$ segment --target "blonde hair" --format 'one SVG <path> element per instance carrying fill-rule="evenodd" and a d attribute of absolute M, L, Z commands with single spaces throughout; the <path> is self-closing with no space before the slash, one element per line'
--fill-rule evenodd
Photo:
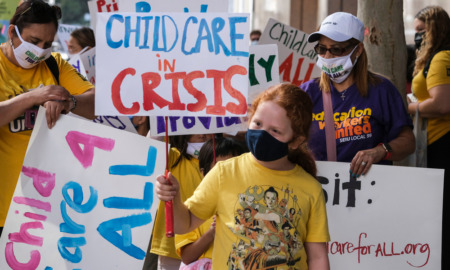
<path fill-rule="evenodd" d="M 420 48 L 417 54 L 413 76 L 415 76 L 421 70 L 425 67 L 426 63 L 431 57 L 435 51 L 445 46 L 450 46 L 450 21 L 449 16 L 445 10 L 439 6 L 427 6 L 421 10 L 416 14 L 415 18 L 424 22 L 426 31 L 423 37 L 423 40 Z"/>

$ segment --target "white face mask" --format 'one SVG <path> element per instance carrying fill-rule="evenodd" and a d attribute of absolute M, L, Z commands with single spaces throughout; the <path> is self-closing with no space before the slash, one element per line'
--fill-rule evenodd
<path fill-rule="evenodd" d="M 318 59 L 316 64 L 332 81 L 337 83 L 341 83 L 349 76 L 354 65 L 357 61 L 357 57 L 355 60 L 355 63 L 352 63 L 351 58 L 352 53 L 354 52 L 357 47 L 357 45 L 349 54 L 344 56 L 326 59 L 318 55 Z"/>
<path fill-rule="evenodd" d="M 44 49 L 23 40 L 19 32 L 19 29 L 15 25 L 15 29 L 18 36 L 22 43 L 15 49 L 12 43 L 12 40 L 9 40 L 14 53 L 14 55 L 19 64 L 22 68 L 29 69 L 33 67 L 50 57 L 52 48 Z"/>
<path fill-rule="evenodd" d="M 199 153 L 200 150 L 204 143 L 205 142 L 200 142 L 202 143 L 188 143 L 187 151 L 186 152 L 191 155 L 198 159 Z"/>

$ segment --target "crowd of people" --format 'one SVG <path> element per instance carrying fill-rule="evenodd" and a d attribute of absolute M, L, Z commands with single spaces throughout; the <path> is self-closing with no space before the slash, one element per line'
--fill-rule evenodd
<path fill-rule="evenodd" d="M 450 208 L 450 160 L 447 153 L 450 149 L 450 20 L 446 11 L 437 6 L 428 6 L 418 12 L 414 22 L 416 32 L 415 59 L 411 91 L 419 99 L 405 108 L 401 94 L 387 78 L 369 70 L 369 63 L 364 45 L 364 25 L 357 17 L 345 12 L 334 13 L 325 18 L 317 31 L 308 36 L 308 41 L 315 44 L 321 76 L 299 85 L 284 83 L 269 88 L 256 98 L 249 109 L 247 130 L 244 137 L 215 134 L 203 134 L 171 136 L 168 162 L 169 174 L 156 177 L 156 194 L 161 201 L 157 213 L 144 269 L 275 269 L 280 266 L 298 269 L 330 269 L 326 244 L 330 239 L 324 195 L 321 185 L 316 179 L 316 160 L 348 162 L 351 175 L 357 178 L 367 174 L 373 164 L 390 165 L 414 153 L 416 146 L 411 116 L 417 112 L 427 120 L 427 168 L 445 168 L 444 185 L 444 217 Z M 71 112 L 93 120 L 95 87 L 83 77 L 57 53 L 51 53 L 51 45 L 57 31 L 61 12 L 57 6 L 51 6 L 41 0 L 22 1 L 10 21 L 7 42 L 0 45 L 0 117 L 0 237 L 33 128 L 38 106 L 46 107 L 46 120 L 49 128 L 54 128 L 60 115 Z M 95 36 L 90 28 L 84 27 L 73 32 L 68 43 L 69 54 L 73 56 L 95 47 Z M 173 201 L 175 237 L 166 237 L 164 201 Z M 135 116 L 130 118 L 140 135 L 148 136 L 150 128 L 148 117 Z M 443 229 L 442 269 L 448 269 L 446 241 L 449 237 L 447 230 Z M 256 44 L 262 34 L 259 30 L 250 34 L 252 44 Z M 443 228 L 448 226 L 444 218 Z"/>

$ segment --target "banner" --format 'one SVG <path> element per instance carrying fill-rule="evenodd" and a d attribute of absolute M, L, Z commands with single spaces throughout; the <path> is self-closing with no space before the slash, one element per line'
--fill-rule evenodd
<path fill-rule="evenodd" d="M 394 166 L 373 165 L 366 176 L 358 178 L 349 177 L 349 163 L 327 162 L 317 162 L 318 168 L 318 178 L 324 189 L 325 194 L 331 240 L 328 244 L 328 252 L 331 268 L 335 270 L 364 269 L 394 269 L 399 270 L 428 269 L 432 270 L 441 269 L 441 246 L 443 191 L 444 170 Z"/>
<path fill-rule="evenodd" d="M 97 115 L 214 116 L 245 116 L 247 112 L 249 37 L 248 27 L 249 21 L 248 14 L 210 13 L 154 13 L 150 16 L 139 13 L 99 13 L 97 26 L 96 99 L 95 107 Z"/>
<path fill-rule="evenodd" d="M 248 103 L 251 104 L 256 97 L 262 92 L 271 86 L 275 85 L 280 83 L 279 77 L 278 58 L 278 49 L 276 44 L 268 44 L 266 45 L 256 45 L 250 46 L 249 67 L 249 82 L 248 99 Z"/>
<path fill-rule="evenodd" d="M 158 174 L 162 174 L 165 166 L 165 143 L 65 115 L 61 115 L 56 126 L 49 130 L 45 118 L 45 110 L 41 107 L 36 122 L 32 142 L 29 146 L 0 241 L 0 252 L 4 258 L 0 260 L 0 269 L 141 269 L 145 258 L 157 208 L 159 202 L 154 191 L 154 180 Z"/>
<path fill-rule="evenodd" d="M 68 53 L 68 43 L 70 38 L 70 34 L 75 30 L 82 27 L 79 26 L 63 24 L 59 24 L 57 34 L 59 40 L 64 52 Z"/>
<path fill-rule="evenodd" d="M 320 76 L 321 72 L 319 68 L 315 64 L 317 60 L 317 55 L 314 50 L 315 43 L 308 43 L 307 40 L 308 34 L 305 33 L 288 25 L 282 23 L 271 18 L 268 22 L 259 40 L 259 44 L 278 44 L 279 67 L 280 81 L 285 82 L 290 82 L 296 85 L 299 85 L 309 80 Z"/>
<path fill-rule="evenodd" d="M 229 7 L 229 0 L 163 0 L 165 1 L 157 0 L 119 0 L 120 12 L 188 12 L 227 12 Z"/>
<path fill-rule="evenodd" d="M 168 128 L 169 130 L 168 135 L 206 134 L 219 133 L 236 133 L 240 131 L 247 131 L 247 124 L 245 118 L 235 117 L 180 117 L 172 116 L 168 118 Z M 150 127 L 151 125 L 150 134 L 152 136 L 161 136 L 165 135 L 165 121 L 163 116 L 156 116 L 158 117 L 150 116 Z"/>
<path fill-rule="evenodd" d="M 5 20 L 9 22 L 9 21 L 13 16 L 19 3 L 19 0 L 0 0 L 0 20 Z"/>

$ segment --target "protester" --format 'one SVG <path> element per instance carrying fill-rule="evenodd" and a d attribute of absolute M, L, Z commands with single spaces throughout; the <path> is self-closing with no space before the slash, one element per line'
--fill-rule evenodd
<path fill-rule="evenodd" d="M 329 237 L 324 195 L 320 183 L 315 179 L 316 173 L 315 162 L 305 146 L 309 133 L 312 117 L 312 104 L 308 96 L 296 86 L 289 84 L 281 84 L 273 87 L 264 92 L 254 101 L 249 118 L 249 128 L 246 135 L 247 145 L 251 152 L 219 163 L 207 174 L 196 190 L 193 196 L 183 203 L 179 184 L 174 175 L 169 174 L 172 185 L 161 175 L 157 177 L 156 192 L 161 201 L 173 200 L 175 233 L 182 234 L 193 230 L 209 218 L 216 214 L 216 228 L 212 264 L 213 269 L 268 269 L 272 267 L 289 267 L 299 269 L 329 269 L 329 264 L 326 246 Z M 285 241 L 282 228 L 284 223 L 289 223 L 289 234 L 299 236 L 296 241 Z M 289 208 L 295 208 L 299 218 L 295 224 L 289 218 Z M 243 211 L 251 212 L 246 220 Z"/>
<path fill-rule="evenodd" d="M 210 269 L 212 256 L 214 236 L 215 236 L 215 217 L 209 219 L 196 229 L 189 233 L 175 236 L 175 243 L 177 251 L 181 258 L 182 262 L 180 269 L 184 270 L 193 269 Z M 202 174 L 204 176 L 214 167 L 217 162 L 226 160 L 232 157 L 238 156 L 247 151 L 246 147 L 241 142 L 236 140 L 236 139 L 224 137 L 219 137 L 214 140 L 216 141 L 209 140 L 201 147 L 199 154 L 199 167 Z"/>
<path fill-rule="evenodd" d="M 83 52 L 95 47 L 95 35 L 92 29 L 88 27 L 83 27 L 73 31 L 70 35 L 70 37 L 67 45 L 68 47 L 69 58 L 71 58 L 75 55 L 77 54 L 81 54 Z"/>
<path fill-rule="evenodd" d="M 260 30 L 252 30 L 250 33 L 250 40 L 252 45 L 257 45 L 259 41 L 261 34 L 262 34 Z"/>
<path fill-rule="evenodd" d="M 358 177 L 367 173 L 373 163 L 390 164 L 394 161 L 401 160 L 413 152 L 415 147 L 411 119 L 407 113 L 401 96 L 393 84 L 387 79 L 368 70 L 368 61 L 363 42 L 364 34 L 364 25 L 359 19 L 349 13 L 338 12 L 328 16 L 322 23 L 319 31 L 312 33 L 308 38 L 308 42 L 319 42 L 314 47 L 318 56 L 317 65 L 322 71 L 321 77 L 309 81 L 300 86 L 309 94 L 314 105 L 313 113 L 314 117 L 309 145 L 315 156 L 316 160 L 330 160 L 327 154 L 326 136 L 324 116 L 326 112 L 324 104 L 325 99 L 330 96 L 332 105 L 330 110 L 333 115 L 331 135 L 335 134 L 337 161 L 351 162 L 350 170 L 353 175 Z"/>
<path fill-rule="evenodd" d="M 427 119 L 427 167 L 432 168 L 440 168 L 445 169 L 444 183 L 444 187 L 442 252 L 442 269 L 450 269 L 450 262 L 448 256 L 450 251 L 446 243 L 450 243 L 450 236 L 447 229 L 450 225 L 445 217 L 449 215 L 450 203 L 450 100 L 450 21 L 448 13 L 439 6 L 427 6 L 418 12 L 414 20 L 414 24 L 416 32 L 417 42 L 420 45 L 415 63 L 414 76 L 412 83 L 413 94 L 417 97 L 418 102 L 408 104 L 408 109 L 411 114 L 415 114 L 417 108 L 420 116 Z"/>
<path fill-rule="evenodd" d="M 169 168 L 171 173 L 180 180 L 181 197 L 184 202 L 193 192 L 200 183 L 202 179 L 202 175 L 200 171 L 198 158 L 199 152 L 204 143 L 211 136 L 203 134 L 198 134 L 194 135 L 190 135 L 170 136 L 170 143 L 171 147 L 169 154 Z M 179 269 L 181 263 L 181 259 L 176 252 L 174 237 L 170 238 L 166 237 L 165 222 L 165 206 L 164 202 L 160 202 L 154 225 L 151 247 L 151 253 L 158 254 L 158 269 Z"/>
<path fill-rule="evenodd" d="M 51 54 L 51 46 L 58 27 L 58 20 L 61 16 L 61 12 L 58 6 L 51 6 L 41 0 L 24 1 L 18 8 L 10 21 L 8 32 L 8 42 L 1 44 L 0 63 L 1 92 L 0 99 L 0 169 L 2 178 L 0 182 L 0 231 L 2 230 L 20 172 L 38 108 L 33 106 L 43 105 L 46 109 L 46 118 L 48 127 L 52 129 L 61 113 L 73 112 L 87 118 L 94 119 L 94 89 L 93 85 L 82 79 L 71 65 L 62 59 L 60 55 L 56 53 Z M 58 69 L 60 74 L 53 74 L 53 69 Z"/>

